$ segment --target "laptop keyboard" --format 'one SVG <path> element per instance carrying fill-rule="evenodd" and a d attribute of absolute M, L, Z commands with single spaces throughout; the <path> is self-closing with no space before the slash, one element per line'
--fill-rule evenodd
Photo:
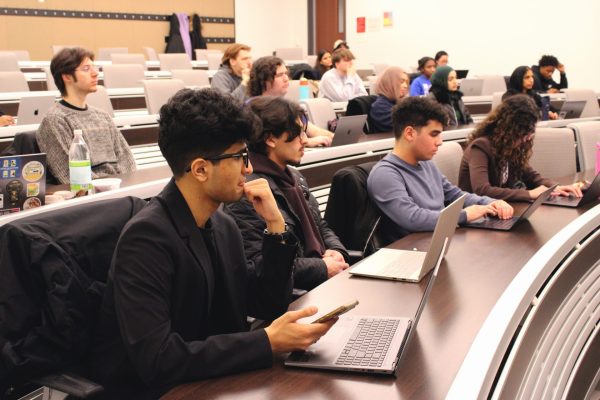
<path fill-rule="evenodd" d="M 514 218 L 509 219 L 487 218 L 482 218 L 471 223 L 471 225 L 486 226 L 497 228 L 504 228 L 509 229 L 515 224 Z"/>
<path fill-rule="evenodd" d="M 381 367 L 398 326 L 399 320 L 380 319 L 368 318 L 361 318 L 355 330 L 335 363 L 336 365 L 345 366 Z"/>

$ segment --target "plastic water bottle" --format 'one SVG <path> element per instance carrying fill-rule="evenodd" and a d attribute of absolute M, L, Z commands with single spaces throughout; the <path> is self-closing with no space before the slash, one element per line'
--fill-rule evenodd
<path fill-rule="evenodd" d="M 303 100 L 311 98 L 310 97 L 310 89 L 308 80 L 305 78 L 301 78 L 299 82 L 299 100 Z"/>
<path fill-rule="evenodd" d="M 86 194 L 91 190 L 92 186 L 91 164 L 88 146 L 85 142 L 82 135 L 82 130 L 78 129 L 74 131 L 74 138 L 69 150 L 69 160 L 70 188 L 71 192 L 78 193 L 82 191 Z"/>
<path fill-rule="evenodd" d="M 597 142 L 596 145 L 596 158 L 595 171 L 595 175 L 598 175 L 600 172 L 600 142 Z"/>

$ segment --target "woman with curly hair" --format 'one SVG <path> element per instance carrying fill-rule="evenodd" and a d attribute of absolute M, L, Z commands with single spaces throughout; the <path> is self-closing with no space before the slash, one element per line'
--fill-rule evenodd
<path fill-rule="evenodd" d="M 502 99 L 503 101 L 512 96 L 518 94 L 525 94 L 531 97 L 537 105 L 538 109 L 542 110 L 542 99 L 537 91 L 533 90 L 534 82 L 534 76 L 531 68 L 527 66 L 518 66 L 513 72 L 510 77 L 509 83 L 507 91 L 503 94 Z M 557 119 L 558 116 L 555 110 L 550 109 L 548 116 L 549 119 Z"/>
<path fill-rule="evenodd" d="M 528 201 L 536 198 L 555 182 L 544 178 L 529 165 L 538 114 L 537 106 L 531 98 L 526 95 L 519 94 L 508 98 L 490 113 L 486 119 L 472 133 L 462 159 L 459 175 L 459 185 L 462 190 L 499 199 L 515 201 Z M 581 197 L 581 189 L 576 185 L 557 186 L 554 194 L 567 196 L 572 195 Z"/>

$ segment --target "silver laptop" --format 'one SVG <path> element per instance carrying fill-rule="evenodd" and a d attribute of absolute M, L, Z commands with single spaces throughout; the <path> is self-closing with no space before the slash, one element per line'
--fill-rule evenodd
<path fill-rule="evenodd" d="M 594 201 L 598 200 L 600 196 L 600 174 L 597 174 L 594 179 L 584 191 L 583 196 L 579 198 L 571 196 L 552 196 L 542 204 L 551 205 L 575 208 L 579 207 Z"/>
<path fill-rule="evenodd" d="M 460 90 L 464 96 L 482 96 L 483 86 L 484 79 L 475 79 L 467 78 L 463 79 L 460 85 Z"/>
<path fill-rule="evenodd" d="M 286 366 L 390 375 L 394 374 L 417 328 L 418 322 L 429 297 L 448 243 L 446 238 L 436 256 L 436 263 L 435 268 L 423 295 L 414 318 L 369 316 L 342 315 L 325 336 L 305 351 L 292 353 L 285 361 Z"/>
<path fill-rule="evenodd" d="M 367 114 L 362 115 L 348 116 L 343 116 L 338 119 L 334 137 L 331 146 L 337 146 L 357 143 L 360 138 L 363 134 L 363 129 L 367 119 Z"/>
<path fill-rule="evenodd" d="M 41 96 L 24 97 L 20 100 L 17 117 L 17 125 L 36 124 L 41 123 L 45 114 L 55 102 L 55 95 L 43 95 Z"/>
<path fill-rule="evenodd" d="M 512 217 L 511 219 L 500 219 L 496 217 L 483 217 L 473 221 L 463 224 L 463 226 L 468 227 L 494 230 L 509 231 L 519 222 L 525 220 L 546 201 L 550 198 L 553 191 L 557 185 L 554 185 L 541 194 L 534 202 L 530 204 L 527 208 L 521 215 Z"/>
<path fill-rule="evenodd" d="M 439 251 L 447 237 L 449 243 L 455 231 L 466 196 L 465 193 L 441 211 L 433 235 L 428 252 L 409 250 L 401 250 L 384 248 L 379 250 L 350 269 L 349 273 L 353 275 L 384 279 L 418 282 L 435 266 Z"/>
<path fill-rule="evenodd" d="M 587 102 L 584 100 L 579 100 L 577 101 L 566 101 L 564 102 L 558 115 L 560 119 L 569 119 L 580 118 L 581 115 L 585 107 Z"/>

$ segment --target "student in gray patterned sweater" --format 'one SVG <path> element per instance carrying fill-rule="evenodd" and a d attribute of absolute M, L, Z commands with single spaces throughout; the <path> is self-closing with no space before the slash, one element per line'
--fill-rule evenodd
<path fill-rule="evenodd" d="M 81 48 L 65 48 L 52 59 L 50 68 L 55 82 L 63 98 L 48 111 L 35 136 L 41 151 L 46 153 L 49 168 L 60 183 L 69 183 L 68 153 L 75 129 L 81 129 L 90 152 L 93 178 L 134 171 L 136 167 L 134 158 L 124 138 L 115 126 L 110 115 L 102 110 L 88 106 L 86 102 L 87 94 L 97 91 L 98 73 L 92 63 L 93 53 Z"/>

